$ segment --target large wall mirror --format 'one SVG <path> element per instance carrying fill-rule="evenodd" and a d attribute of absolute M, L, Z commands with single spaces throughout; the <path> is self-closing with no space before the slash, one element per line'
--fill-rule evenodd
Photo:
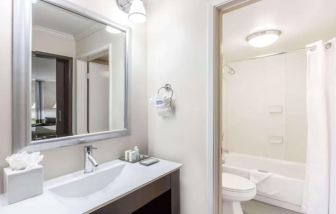
<path fill-rule="evenodd" d="M 128 134 L 127 113 L 127 98 L 128 44 L 129 30 L 106 20 L 92 13 L 74 6 L 64 1 L 38 1 L 14 0 L 13 69 L 13 151 L 26 150 L 40 150 L 122 136 Z M 24 41 L 21 36 L 25 35 Z"/>

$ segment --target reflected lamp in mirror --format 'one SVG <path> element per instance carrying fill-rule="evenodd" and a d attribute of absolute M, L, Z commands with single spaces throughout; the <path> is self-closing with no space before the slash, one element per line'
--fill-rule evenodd
<path fill-rule="evenodd" d="M 142 0 L 116 0 L 117 4 L 120 9 L 126 13 L 128 13 L 128 18 L 130 22 L 138 24 L 140 23 L 144 23 L 146 20 L 146 10 L 144 4 Z"/>

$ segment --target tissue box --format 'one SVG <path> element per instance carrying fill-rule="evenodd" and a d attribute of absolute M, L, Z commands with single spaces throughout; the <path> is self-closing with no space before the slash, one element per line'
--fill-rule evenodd
<path fill-rule="evenodd" d="M 4 168 L 4 188 L 7 196 L 8 204 L 10 204 L 29 198 L 39 195 L 43 193 L 43 167 L 40 165 L 31 169 L 13 171 L 12 169 L 8 168 Z"/>

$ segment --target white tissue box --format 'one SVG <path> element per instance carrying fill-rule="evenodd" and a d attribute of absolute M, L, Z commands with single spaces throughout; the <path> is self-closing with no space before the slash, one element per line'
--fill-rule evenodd
<path fill-rule="evenodd" d="M 20 170 L 13 171 L 13 170 L 9 168 L 4 168 L 4 188 L 7 196 L 8 204 L 10 204 L 29 198 L 39 195 L 43 193 L 43 167 L 40 165 L 32 169 Z"/>

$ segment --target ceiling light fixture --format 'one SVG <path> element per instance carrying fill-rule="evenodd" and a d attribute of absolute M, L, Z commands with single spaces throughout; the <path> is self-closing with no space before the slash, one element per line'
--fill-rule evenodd
<path fill-rule="evenodd" d="M 130 22 L 135 23 L 144 23 L 146 20 L 146 12 L 143 1 L 141 0 L 116 0 L 117 4 L 121 10 L 128 14 L 128 18 Z"/>
<path fill-rule="evenodd" d="M 273 29 L 271 30 L 265 30 L 256 32 L 251 34 L 247 36 L 246 40 L 251 46 L 259 48 L 266 47 L 271 45 L 276 42 L 279 38 L 281 34 L 281 31 L 279 30 Z"/>

